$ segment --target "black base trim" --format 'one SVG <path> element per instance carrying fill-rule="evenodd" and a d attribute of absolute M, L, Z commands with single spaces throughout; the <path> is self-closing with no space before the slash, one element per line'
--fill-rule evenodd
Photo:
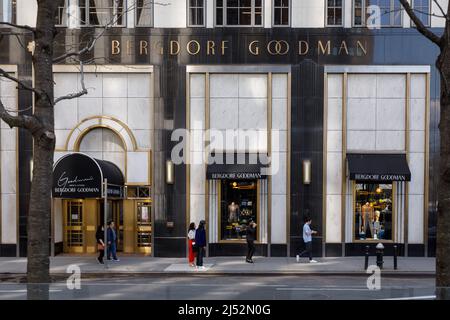
<path fill-rule="evenodd" d="M 342 255 L 342 249 L 343 247 L 341 243 L 326 243 L 325 246 L 325 256 L 328 257 L 341 257 Z"/>
<path fill-rule="evenodd" d="M 376 251 L 375 246 L 376 248 L 377 243 L 345 243 L 345 256 L 363 256 L 365 253 L 365 248 L 368 244 L 369 248 L 369 253 L 372 257 L 372 255 L 376 255 Z M 394 256 L 394 243 L 383 243 L 384 247 L 384 256 Z M 404 248 L 404 244 L 397 244 L 397 256 L 404 256 L 405 254 Z"/>
<path fill-rule="evenodd" d="M 63 242 L 56 242 L 54 245 L 54 251 L 55 255 L 62 254 L 63 252 Z"/>
<path fill-rule="evenodd" d="M 0 244 L 0 257 L 16 257 L 16 251 L 17 245 L 15 244 Z"/>
<path fill-rule="evenodd" d="M 304 242 L 302 237 L 291 237 L 290 256 L 290 257 L 294 257 L 298 254 L 305 249 L 305 247 Z M 313 241 L 312 246 L 313 257 L 321 257 L 323 256 L 322 247 L 322 238 L 320 237 L 314 237 L 312 243 Z"/>
<path fill-rule="evenodd" d="M 423 244 L 408 244 L 408 256 L 411 257 L 424 257 L 425 255 L 425 245 Z"/>
<path fill-rule="evenodd" d="M 186 257 L 187 240 L 180 238 L 157 238 L 155 237 L 154 241 L 154 245 L 152 249 L 154 250 L 154 257 Z"/>
<path fill-rule="evenodd" d="M 271 244 L 270 246 L 271 256 L 274 257 L 286 257 L 287 255 L 287 245 L 285 244 Z"/>
<path fill-rule="evenodd" d="M 246 256 L 248 248 L 246 243 L 210 243 L 209 246 L 209 256 Z M 255 244 L 255 251 L 254 256 L 267 256 L 267 250 L 268 244 Z"/>

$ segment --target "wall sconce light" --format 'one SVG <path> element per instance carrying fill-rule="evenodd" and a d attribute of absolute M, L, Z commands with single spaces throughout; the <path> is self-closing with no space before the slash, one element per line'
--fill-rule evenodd
<path fill-rule="evenodd" d="M 311 183 L 311 161 L 309 160 L 303 160 L 303 184 L 307 184 L 307 185 Z"/>
<path fill-rule="evenodd" d="M 166 163 L 166 183 L 169 184 L 173 184 L 174 182 L 174 165 L 172 161 L 171 160 L 167 160 Z"/>

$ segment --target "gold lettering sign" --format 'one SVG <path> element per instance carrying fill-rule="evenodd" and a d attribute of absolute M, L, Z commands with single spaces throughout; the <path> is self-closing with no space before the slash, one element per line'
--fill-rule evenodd
<path fill-rule="evenodd" d="M 172 41 L 174 40 L 170 41 L 170 55 L 178 55 L 180 51 L 180 46 L 178 41 Z M 176 49 L 173 48 L 177 47 L 176 48 Z"/>
<path fill-rule="evenodd" d="M 309 43 L 307 41 L 301 40 L 303 41 L 299 41 L 299 55 L 307 55 L 309 51 Z"/>
<path fill-rule="evenodd" d="M 348 56 L 349 54 L 349 53 L 346 42 L 344 41 L 342 41 L 339 51 L 339 55 L 340 55 L 342 50 L 343 48 Z"/>
<path fill-rule="evenodd" d="M 225 55 L 225 49 L 229 48 L 224 44 L 228 43 L 228 41 L 222 41 L 221 44 L 221 49 L 222 55 Z"/>
<path fill-rule="evenodd" d="M 367 55 L 367 51 L 366 49 L 358 39 L 357 44 L 357 50 L 360 50 L 365 54 L 363 55 Z"/>
<path fill-rule="evenodd" d="M 259 46 L 258 48 L 259 41 L 252 41 L 251 43 L 250 41 L 249 48 L 249 52 L 253 55 L 259 55 Z"/>
<path fill-rule="evenodd" d="M 289 45 L 287 41 L 283 40 L 271 40 L 267 45 L 267 52 L 271 55 L 286 55 L 289 51 Z"/>
<path fill-rule="evenodd" d="M 197 55 L 200 51 L 201 47 L 199 42 L 195 40 L 192 40 L 188 42 L 186 46 L 186 49 L 189 55 Z M 196 47 L 195 51 L 191 51 L 191 44 L 195 44 L 194 48 L 195 47 Z"/>
<path fill-rule="evenodd" d="M 148 55 L 148 42 L 146 41 L 140 41 L 140 55 L 144 55 L 142 54 Z"/>
<path fill-rule="evenodd" d="M 112 43 L 112 55 L 116 55 L 120 54 L 120 42 L 117 40 L 113 40 Z"/>
<path fill-rule="evenodd" d="M 208 40 L 210 41 L 207 41 L 207 55 L 215 55 L 215 43 L 216 42 Z"/>
<path fill-rule="evenodd" d="M 319 53 L 325 54 L 325 50 L 326 51 L 328 56 L 329 55 L 331 54 L 331 41 L 329 40 L 327 41 L 326 46 L 324 49 L 321 39 L 320 41 L 319 39 L 318 43 L 318 47 Z"/>

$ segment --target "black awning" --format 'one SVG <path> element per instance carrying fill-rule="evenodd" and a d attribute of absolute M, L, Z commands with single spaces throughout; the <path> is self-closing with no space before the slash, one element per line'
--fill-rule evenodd
<path fill-rule="evenodd" d="M 214 154 L 211 154 L 208 160 L 207 171 L 207 179 L 263 179 L 267 178 L 268 159 L 267 154 L 231 153 L 218 153 Z"/>
<path fill-rule="evenodd" d="M 394 181 L 411 181 L 411 173 L 406 158 L 406 154 L 348 154 L 347 157 L 350 176 L 350 180 L 379 182 Z"/>
<path fill-rule="evenodd" d="M 114 198 L 124 198 L 124 178 L 120 169 L 114 164 L 108 161 L 95 159 L 83 153 L 73 153 L 61 157 L 55 164 L 53 170 L 53 179 L 52 194 L 54 198 L 102 198 L 102 181 L 107 178 L 108 187 L 107 188 L 107 196 Z"/>

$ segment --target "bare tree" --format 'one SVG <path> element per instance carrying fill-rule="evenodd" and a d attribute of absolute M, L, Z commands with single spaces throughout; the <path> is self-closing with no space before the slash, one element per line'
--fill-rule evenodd
<path fill-rule="evenodd" d="M 440 153 L 438 208 L 437 231 L 436 264 L 436 295 L 437 299 L 450 299 L 450 16 L 450 0 L 446 10 L 445 10 L 439 0 L 433 0 L 440 12 L 439 14 L 431 14 L 445 19 L 445 27 L 442 35 L 438 35 L 424 25 L 417 15 L 417 10 L 411 7 L 407 0 L 399 0 L 406 12 L 414 23 L 418 32 L 440 48 L 440 53 L 436 61 L 436 66 L 440 75 L 440 122 L 439 126 L 440 138 Z"/>

